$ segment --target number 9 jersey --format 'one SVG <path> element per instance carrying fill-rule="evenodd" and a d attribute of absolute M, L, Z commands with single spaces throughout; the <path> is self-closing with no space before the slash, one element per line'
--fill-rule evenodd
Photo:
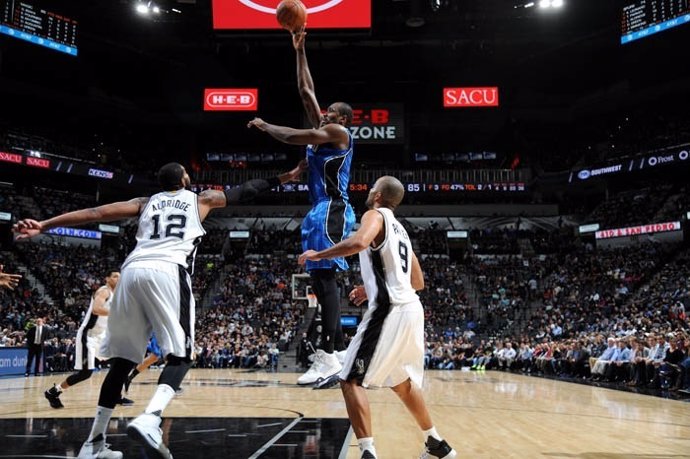
<path fill-rule="evenodd" d="M 377 210 L 384 218 L 385 240 L 376 248 L 371 247 L 359 253 L 362 277 L 369 302 L 369 306 L 399 306 L 419 301 L 419 298 L 411 284 L 412 253 L 412 246 L 411 241 L 405 229 L 395 217 L 392 211 L 387 208 L 378 208 Z"/>
<path fill-rule="evenodd" d="M 201 223 L 198 208 L 198 195 L 188 190 L 183 189 L 178 191 L 168 192 L 162 192 L 151 196 L 139 217 L 136 247 L 132 251 L 123 264 L 122 268 L 135 261 L 161 261 L 174 263 L 182 266 L 191 272 L 197 247 L 205 233 Z"/>

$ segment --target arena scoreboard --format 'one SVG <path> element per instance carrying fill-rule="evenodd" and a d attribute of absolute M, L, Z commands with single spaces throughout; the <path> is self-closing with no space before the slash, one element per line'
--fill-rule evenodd
<path fill-rule="evenodd" d="M 418 183 L 404 182 L 403 185 L 407 193 L 436 193 L 440 194 L 444 193 L 461 192 L 495 192 L 522 193 L 527 191 L 527 187 L 524 182 L 476 183 Z M 274 188 L 272 192 L 291 193 L 299 192 L 306 193 L 310 190 L 306 183 L 286 183 Z M 192 191 L 198 193 L 208 189 L 213 189 L 221 191 L 231 189 L 240 184 L 230 184 L 226 185 L 206 184 L 191 184 Z M 349 183 L 349 192 L 354 193 L 368 193 L 372 185 L 365 183 Z"/>
<path fill-rule="evenodd" d="M 78 55 L 77 38 L 78 24 L 76 20 L 45 8 L 35 0 L 0 0 L 0 33 L 12 37 L 54 50 L 74 56 Z"/>
<path fill-rule="evenodd" d="M 690 0 L 637 0 L 633 1 L 627 1 L 622 11 L 621 24 L 622 32 L 621 43 L 625 44 L 684 24 L 690 24 Z"/>

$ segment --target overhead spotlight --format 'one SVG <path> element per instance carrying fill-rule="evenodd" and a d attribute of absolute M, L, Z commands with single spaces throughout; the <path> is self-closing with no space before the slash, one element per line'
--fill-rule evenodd
<path fill-rule="evenodd" d="M 141 14 L 145 15 L 149 13 L 149 7 L 146 5 L 142 3 L 137 3 L 136 8 L 135 8 L 138 13 Z"/>
<path fill-rule="evenodd" d="M 564 4 L 564 0 L 552 0 L 551 2 L 551 6 L 555 8 L 559 8 L 563 6 Z"/>
<path fill-rule="evenodd" d="M 161 11 L 159 7 L 157 6 L 153 6 L 152 11 L 156 14 L 160 14 Z"/>
<path fill-rule="evenodd" d="M 540 8 L 549 8 L 551 5 L 551 0 L 540 0 L 539 5 Z"/>
<path fill-rule="evenodd" d="M 524 5 L 524 8 L 530 8 L 535 6 L 535 3 L 533 2 L 529 2 Z"/>

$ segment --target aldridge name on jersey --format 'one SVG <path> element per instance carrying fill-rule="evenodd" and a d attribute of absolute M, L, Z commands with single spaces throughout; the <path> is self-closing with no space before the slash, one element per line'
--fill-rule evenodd
<path fill-rule="evenodd" d="M 173 208 L 181 210 L 187 212 L 192 204 L 178 200 L 167 199 L 169 200 L 163 200 L 157 203 L 153 203 L 151 207 L 153 211 L 161 210 L 167 208 Z"/>

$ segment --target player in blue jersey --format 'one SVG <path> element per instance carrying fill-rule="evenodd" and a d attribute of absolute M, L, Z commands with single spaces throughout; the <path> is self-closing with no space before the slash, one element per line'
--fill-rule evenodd
<path fill-rule="evenodd" d="M 355 223 L 354 211 L 349 203 L 348 190 L 353 151 L 353 138 L 348 128 L 353 118 L 352 108 L 344 102 L 336 102 L 329 106 L 326 113 L 322 114 L 315 94 L 314 85 L 308 65 L 305 50 L 305 31 L 301 30 L 293 35 L 293 44 L 296 51 L 298 87 L 312 129 L 297 129 L 269 124 L 257 117 L 247 125 L 262 130 L 283 143 L 295 145 L 306 145 L 309 168 L 309 192 L 312 208 L 302 223 L 302 244 L 304 250 L 324 250 L 348 237 Z M 318 350 L 311 368 L 297 380 L 299 384 L 311 384 L 325 381 L 340 371 L 342 364 L 336 351 L 344 350 L 340 317 L 340 303 L 335 273 L 349 269 L 346 261 L 343 257 L 306 263 L 306 268 L 312 278 L 312 286 L 322 310 L 322 349 Z"/>
<path fill-rule="evenodd" d="M 164 360 L 164 357 L 156 339 L 155 333 L 152 335 L 147 346 L 146 355 L 145 359 L 135 367 L 129 375 L 124 385 L 126 394 L 128 393 L 130 385 L 135 377 L 146 370 L 152 365 Z M 182 390 L 178 387 L 175 392 Z"/>

